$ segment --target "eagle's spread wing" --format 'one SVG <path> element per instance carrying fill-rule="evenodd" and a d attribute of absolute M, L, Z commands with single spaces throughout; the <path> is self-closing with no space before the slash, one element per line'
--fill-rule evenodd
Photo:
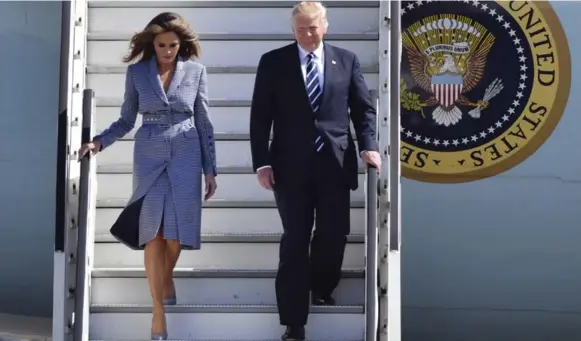
<path fill-rule="evenodd" d="M 431 86 L 431 79 L 427 72 L 428 60 L 421 51 L 414 47 L 406 48 L 410 67 L 410 71 L 414 80 L 418 86 L 428 93 L 432 93 Z"/>
<path fill-rule="evenodd" d="M 462 93 L 466 93 L 470 91 L 475 88 L 482 78 L 484 73 L 488 54 L 492 45 L 493 44 L 481 44 L 469 57 L 466 64 L 467 66 L 467 70 L 463 77 L 463 86 Z"/>

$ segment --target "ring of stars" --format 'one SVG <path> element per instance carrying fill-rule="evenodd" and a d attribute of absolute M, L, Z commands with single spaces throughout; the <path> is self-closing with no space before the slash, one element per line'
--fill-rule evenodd
<path fill-rule="evenodd" d="M 420 135 L 404 127 L 400 127 L 400 131 L 406 138 L 411 139 L 418 143 L 422 143 L 428 146 L 445 147 L 452 146 L 456 147 L 461 144 L 466 146 L 473 145 L 481 139 L 486 137 L 490 134 L 494 134 L 496 130 L 500 129 L 507 124 L 511 117 L 516 113 L 516 109 L 523 104 L 521 101 L 523 96 L 523 92 L 526 88 L 525 82 L 529 77 L 528 73 L 527 58 L 524 54 L 524 49 L 521 44 L 521 40 L 516 36 L 516 32 L 511 26 L 509 22 L 505 20 L 503 16 L 497 13 L 496 9 L 491 9 L 486 3 L 482 3 L 478 0 L 453 0 L 456 2 L 462 2 L 473 6 L 483 11 L 495 19 L 507 32 L 514 45 L 517 52 L 520 66 L 520 75 L 518 89 L 513 101 L 504 115 L 488 128 L 483 130 L 479 133 L 450 140 L 442 140 Z M 411 11 L 420 7 L 425 3 L 430 3 L 438 0 L 417 0 L 401 9 L 401 16 L 403 16 Z"/>

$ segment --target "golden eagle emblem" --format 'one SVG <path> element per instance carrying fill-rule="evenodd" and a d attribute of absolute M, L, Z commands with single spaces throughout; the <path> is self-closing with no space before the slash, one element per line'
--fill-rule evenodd
<path fill-rule="evenodd" d="M 485 71 L 488 54 L 496 38 L 483 26 L 472 19 L 461 15 L 445 14 L 429 16 L 409 26 L 407 30 L 402 33 L 402 43 L 409 61 L 409 69 L 416 85 L 431 95 L 428 99 L 422 102 L 418 93 L 414 93 L 408 90 L 404 80 L 401 80 L 401 102 L 406 110 L 419 111 L 424 118 L 423 108 L 437 106 L 432 112 L 432 118 L 438 125 L 451 126 L 459 122 L 463 114 L 458 106 L 466 106 L 475 107 L 467 113 L 474 118 L 479 118 L 482 110 L 486 109 L 490 100 L 497 95 L 503 88 L 501 80 L 495 79 L 486 90 L 483 98 L 474 103 L 465 96 L 479 84 Z"/>

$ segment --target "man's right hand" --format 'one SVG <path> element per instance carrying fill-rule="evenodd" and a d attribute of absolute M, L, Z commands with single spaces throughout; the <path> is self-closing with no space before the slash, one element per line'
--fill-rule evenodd
<path fill-rule="evenodd" d="M 273 171 L 271 167 L 266 167 L 257 171 L 257 176 L 259 184 L 264 188 L 269 190 L 273 190 L 273 186 L 275 182 L 274 179 L 274 175 Z"/>

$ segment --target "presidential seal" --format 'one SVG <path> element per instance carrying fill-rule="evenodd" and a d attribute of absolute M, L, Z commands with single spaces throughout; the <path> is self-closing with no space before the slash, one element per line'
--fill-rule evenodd
<path fill-rule="evenodd" d="M 441 1 L 420 0 L 402 2 L 401 21 L 402 27 L 401 132 L 401 152 L 402 172 L 405 177 L 421 181 L 447 183 L 474 181 L 499 174 L 517 165 L 537 150 L 553 131 L 563 113 L 569 95 L 571 71 L 569 50 L 562 27 L 550 5 L 544 1 Z"/>

